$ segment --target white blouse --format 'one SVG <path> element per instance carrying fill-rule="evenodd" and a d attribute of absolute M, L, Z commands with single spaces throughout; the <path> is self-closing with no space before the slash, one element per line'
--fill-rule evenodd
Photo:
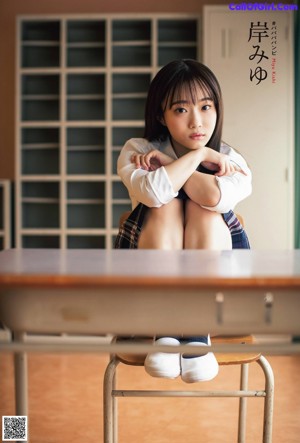
<path fill-rule="evenodd" d="M 160 150 L 175 160 L 178 158 L 168 138 L 165 142 L 150 142 L 143 138 L 132 138 L 126 142 L 118 158 L 117 169 L 118 174 L 127 188 L 131 199 L 133 210 L 140 202 L 149 207 L 159 207 L 170 202 L 174 198 L 179 194 L 174 191 L 164 165 L 153 171 L 148 171 L 141 169 L 137 169 L 130 159 L 134 153 L 144 154 L 154 149 Z M 214 176 L 219 187 L 221 196 L 217 205 L 213 207 L 203 206 L 204 208 L 221 213 L 225 213 L 234 209 L 237 203 L 249 196 L 252 191 L 252 174 L 244 158 L 232 148 L 222 142 L 220 152 L 230 156 L 230 160 L 239 166 L 247 175 L 237 172 L 229 176 Z"/>

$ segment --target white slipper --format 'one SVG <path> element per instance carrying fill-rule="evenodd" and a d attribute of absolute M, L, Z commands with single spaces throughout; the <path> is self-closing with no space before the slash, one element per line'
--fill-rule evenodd
<path fill-rule="evenodd" d="M 145 369 L 148 374 L 154 377 L 157 377 L 173 379 L 179 376 L 181 371 L 180 364 L 180 353 L 166 353 L 159 352 L 155 353 L 149 353 L 146 358 L 144 364 Z M 162 337 L 155 341 L 154 347 L 156 345 L 178 346 L 180 343 L 177 339 L 170 337 Z"/>
<path fill-rule="evenodd" d="M 181 377 L 184 382 L 189 383 L 212 380 L 213 378 L 217 376 L 219 370 L 219 366 L 215 356 L 212 352 L 205 353 L 205 346 L 210 345 L 210 337 L 208 336 L 207 344 L 200 342 L 191 342 L 186 345 L 198 347 L 197 356 L 181 355 Z M 203 349 L 203 355 L 200 354 Z M 200 347 L 202 348 L 200 351 Z"/>

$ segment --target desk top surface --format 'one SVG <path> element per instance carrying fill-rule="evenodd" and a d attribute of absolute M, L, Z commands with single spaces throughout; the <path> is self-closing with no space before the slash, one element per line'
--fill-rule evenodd
<path fill-rule="evenodd" d="M 13 249 L 0 252 L 0 286 L 56 286 L 60 287 L 97 286 L 118 286 L 123 285 L 136 286 L 140 285 L 159 286 L 198 286 L 215 287 L 221 285 L 231 287 L 249 287 L 260 286 L 300 288 L 300 250 L 263 251 L 247 250 L 219 251 L 190 250 L 172 251 L 144 250 L 79 250 L 39 249 Z"/>

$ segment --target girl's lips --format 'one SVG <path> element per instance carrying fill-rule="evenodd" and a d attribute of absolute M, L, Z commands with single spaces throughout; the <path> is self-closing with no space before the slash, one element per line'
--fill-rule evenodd
<path fill-rule="evenodd" d="M 201 133 L 199 134 L 193 134 L 189 137 L 195 140 L 203 139 L 205 136 L 206 135 Z"/>

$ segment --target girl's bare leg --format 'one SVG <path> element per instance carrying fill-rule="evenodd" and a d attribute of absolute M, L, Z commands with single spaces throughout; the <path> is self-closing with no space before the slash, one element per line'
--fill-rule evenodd
<path fill-rule="evenodd" d="M 146 219 L 144 223 L 142 231 L 139 238 L 138 247 L 140 249 L 160 249 L 164 250 L 183 249 L 184 226 L 183 203 L 181 200 L 175 198 L 169 203 L 158 208 L 150 208 L 147 213 Z"/>
<path fill-rule="evenodd" d="M 185 210 L 185 224 L 184 245 L 184 249 L 198 249 L 221 250 L 225 250 L 232 249 L 232 241 L 230 232 L 221 214 L 203 208 L 197 204 L 190 200 L 187 200 Z"/>

